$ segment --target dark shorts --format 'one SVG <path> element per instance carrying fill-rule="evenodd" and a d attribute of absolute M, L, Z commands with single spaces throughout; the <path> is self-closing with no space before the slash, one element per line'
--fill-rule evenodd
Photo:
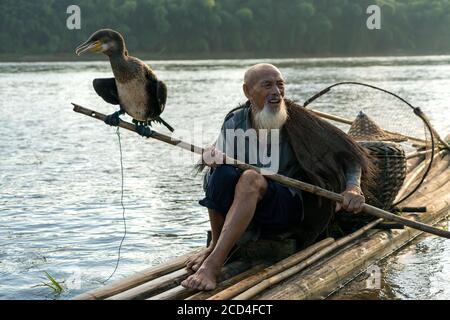
<path fill-rule="evenodd" d="M 263 198 L 257 205 L 253 221 L 257 225 L 267 232 L 281 232 L 285 231 L 290 227 L 300 224 L 303 219 L 302 204 L 301 197 L 297 194 L 293 195 L 288 188 L 277 183 L 267 179 L 268 185 L 267 191 Z M 242 173 L 242 171 L 232 166 L 226 165 L 222 165 L 213 171 L 208 181 L 205 199 L 198 202 L 203 206 L 221 213 L 225 216 L 231 207 L 234 198 L 236 185 Z"/>

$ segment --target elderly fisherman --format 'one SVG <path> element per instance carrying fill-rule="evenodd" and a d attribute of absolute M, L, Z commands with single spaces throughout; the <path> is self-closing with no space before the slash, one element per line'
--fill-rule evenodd
<path fill-rule="evenodd" d="M 368 154 L 342 131 L 316 116 L 311 112 L 289 100 L 285 99 L 285 82 L 280 71 L 275 66 L 268 64 L 259 64 L 252 67 L 246 72 L 243 87 L 247 103 L 229 113 L 225 120 L 216 146 L 207 152 L 215 153 L 215 158 L 223 152 L 229 156 L 266 169 L 265 174 L 275 173 L 301 180 L 343 194 L 344 200 L 342 204 L 289 188 L 267 179 L 264 175 L 252 170 L 243 172 L 229 165 L 217 163 L 208 164 L 211 168 L 206 177 L 206 197 L 199 203 L 208 209 L 212 234 L 212 239 L 208 247 L 188 259 L 187 268 L 195 272 L 181 284 L 187 288 L 201 290 L 213 290 L 222 267 L 232 249 L 251 223 L 257 225 L 265 233 L 281 233 L 295 226 L 297 239 L 302 247 L 310 245 L 324 232 L 335 212 L 344 209 L 351 212 L 360 212 L 365 201 L 364 194 L 373 181 L 374 170 Z M 235 143 L 244 134 L 244 144 Z M 256 139 L 252 139 L 252 131 L 256 133 Z"/>

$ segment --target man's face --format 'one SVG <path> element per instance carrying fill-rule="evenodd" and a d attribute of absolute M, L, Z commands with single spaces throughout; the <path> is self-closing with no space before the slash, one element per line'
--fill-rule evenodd
<path fill-rule="evenodd" d="M 268 68 L 263 70 L 258 71 L 253 80 L 252 83 L 247 84 L 248 93 L 248 97 L 253 106 L 260 110 L 264 108 L 265 105 L 269 107 L 272 112 L 277 112 L 279 109 L 284 98 L 285 90 L 285 82 L 280 73 L 275 69 Z"/>

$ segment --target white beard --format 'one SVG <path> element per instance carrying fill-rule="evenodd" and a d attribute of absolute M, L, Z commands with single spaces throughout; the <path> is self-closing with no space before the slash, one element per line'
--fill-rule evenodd
<path fill-rule="evenodd" d="M 288 117 L 287 108 L 284 100 L 282 100 L 278 111 L 274 112 L 271 109 L 266 103 L 263 108 L 260 112 L 253 109 L 253 123 L 256 129 L 264 129 L 268 130 L 275 129 L 281 129 L 287 121 Z"/>

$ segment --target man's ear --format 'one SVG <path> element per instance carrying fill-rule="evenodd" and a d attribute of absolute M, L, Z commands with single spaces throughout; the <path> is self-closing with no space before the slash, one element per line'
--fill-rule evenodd
<path fill-rule="evenodd" d="M 244 83 L 243 85 L 243 89 L 244 93 L 248 100 L 250 100 L 250 94 L 248 85 Z"/>

